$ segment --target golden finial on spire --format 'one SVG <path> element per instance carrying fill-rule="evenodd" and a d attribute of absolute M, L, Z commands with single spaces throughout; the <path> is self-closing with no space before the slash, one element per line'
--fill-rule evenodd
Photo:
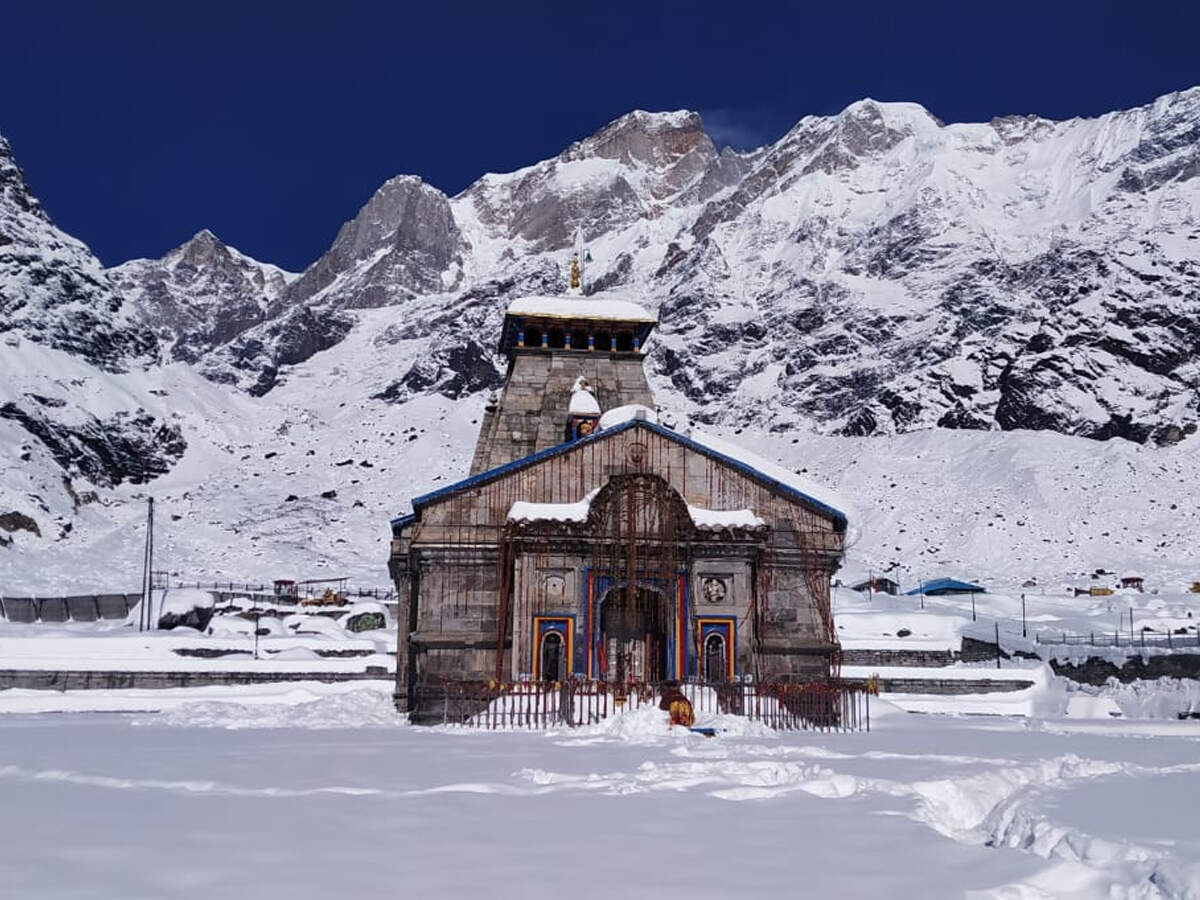
<path fill-rule="evenodd" d="M 570 273 L 570 288 L 574 291 L 579 291 L 581 282 L 580 264 L 578 256 L 576 255 L 572 257 Z"/>

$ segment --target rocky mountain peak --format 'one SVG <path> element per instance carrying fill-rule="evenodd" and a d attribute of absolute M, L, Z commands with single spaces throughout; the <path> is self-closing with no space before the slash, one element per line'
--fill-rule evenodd
<path fill-rule="evenodd" d="M 0 205 L 7 205 L 48 222 L 48 217 L 37 200 L 30 193 L 22 170 L 17 164 L 8 141 L 0 134 Z"/>
<path fill-rule="evenodd" d="M 207 228 L 158 259 L 133 260 L 109 270 L 108 275 L 124 295 L 134 301 L 170 348 L 171 358 L 194 363 L 211 350 L 226 343 L 264 320 L 267 306 L 278 297 L 295 276 L 269 264 L 259 262 L 227 245 Z"/>
<path fill-rule="evenodd" d="M 636 110 L 611 122 L 595 134 L 574 144 L 562 153 L 559 158 L 564 161 L 591 158 L 616 159 L 628 165 L 640 164 L 659 169 L 666 169 L 676 164 L 681 157 L 698 150 L 706 155 L 715 155 L 715 148 L 705 131 L 700 117 L 697 113 L 685 110 L 655 113 L 642 110 Z"/>
<path fill-rule="evenodd" d="M 275 308 L 279 310 L 315 302 L 341 308 L 381 307 L 421 293 L 437 292 L 455 283 L 455 276 L 450 272 L 459 256 L 461 236 L 446 195 L 417 177 L 404 175 L 391 178 L 380 187 L 352 220 L 342 226 L 329 250 L 288 287 Z"/>
<path fill-rule="evenodd" d="M 152 334 L 140 322 L 132 309 L 114 289 L 98 261 L 85 245 L 56 228 L 30 191 L 6 141 L 0 138 L 0 332 L 14 332 L 34 342 L 79 355 L 104 370 L 123 371 L 131 365 L 142 365 L 152 359 L 157 345 Z"/>

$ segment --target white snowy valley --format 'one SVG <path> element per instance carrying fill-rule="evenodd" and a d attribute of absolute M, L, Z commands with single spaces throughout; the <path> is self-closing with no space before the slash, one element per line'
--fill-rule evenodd
<path fill-rule="evenodd" d="M 85 245 L 53 226 L 0 137 L 0 897 L 26 898 L 492 896 L 1200 898 L 1200 431 L 1200 87 L 1096 119 L 1052 122 L 1028 116 L 946 126 L 919 105 L 860 101 L 834 117 L 807 116 L 777 142 L 743 154 L 714 146 L 695 113 L 630 113 L 548 161 L 481 179 L 453 198 L 408 175 L 388 180 L 303 274 L 258 261 L 203 231 L 165 256 L 104 268 Z M 657 705 L 618 707 L 580 727 L 412 726 L 393 707 L 398 634 L 393 596 L 328 609 L 234 587 L 328 578 L 387 593 L 390 523 L 416 496 L 464 479 L 489 396 L 505 379 L 496 341 L 506 304 L 520 296 L 561 294 L 576 227 L 588 241 L 590 299 L 643 303 L 660 321 L 644 351 L 661 423 L 685 436 L 699 430 L 835 495 L 851 525 L 831 599 L 846 679 L 871 684 L 869 730 L 787 730 L 697 702 L 697 731 L 675 726 Z M 41 599 L 139 592 L 148 497 L 156 502 L 154 566 L 171 586 L 149 618 L 204 611 L 204 627 L 140 631 L 138 605 L 114 615 L 27 616 Z M 980 590 L 941 596 L 906 592 L 948 577 Z M 875 578 L 897 583 L 896 595 L 857 588 Z M 586 517 L 587 495 L 556 515 Z M 156 687 L 101 683 L 115 673 Z"/>

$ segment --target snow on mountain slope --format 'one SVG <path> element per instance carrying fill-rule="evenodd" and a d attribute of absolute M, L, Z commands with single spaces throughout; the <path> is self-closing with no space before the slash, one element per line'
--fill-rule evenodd
<path fill-rule="evenodd" d="M 279 323 L 252 336 L 268 353 L 293 329 L 319 331 L 295 310 L 394 305 L 401 318 L 423 306 L 422 296 L 446 296 L 448 306 L 487 306 L 524 289 L 547 289 L 561 283 L 576 227 L 582 227 L 592 257 L 586 277 L 592 292 L 618 286 L 640 294 L 661 313 L 661 351 L 651 364 L 674 402 L 699 421 L 775 430 L 802 428 L 845 434 L 895 433 L 936 426 L 958 429 L 1033 429 L 1170 444 L 1195 429 L 1200 407 L 1194 386 L 1200 378 L 1200 271 L 1195 260 L 1200 233 L 1200 88 L 1132 110 L 1067 123 L 1009 116 L 984 124 L 943 125 L 918 104 L 858 101 L 836 116 L 806 117 L 777 142 L 751 154 L 718 153 L 695 113 L 630 113 L 550 159 L 512 173 L 487 175 L 451 200 L 413 177 L 391 179 L 341 232 L 331 248 L 271 308 Z M 279 371 L 240 348 L 238 383 L 262 393 L 278 382 Z M 474 362 L 493 336 L 467 325 L 456 344 L 438 347 Z M 330 344 L 304 340 L 305 353 Z M 228 364 L 208 367 L 228 380 Z"/>
<path fill-rule="evenodd" d="M 186 440 L 168 410 L 153 396 L 145 370 L 156 362 L 158 343 L 139 310 L 118 292 L 87 247 L 56 229 L 29 190 L 6 142 L 0 137 L 0 514 L 9 527 L 0 526 L 0 543 L 66 540 L 78 522 L 91 518 L 112 524 L 91 505 L 102 502 L 98 491 L 126 482 L 143 483 L 168 470 L 186 450 Z"/>
<path fill-rule="evenodd" d="M 125 484 L 99 492 L 99 501 L 57 511 L 75 527 L 61 538 L 48 526 L 41 539 L 18 531 L 0 559 L 0 583 L 9 592 L 137 587 L 140 571 L 144 495 L 156 496 L 158 564 L 190 580 L 344 576 L 366 585 L 385 586 L 389 518 L 407 510 L 411 497 L 465 477 L 482 414 L 483 394 L 452 398 L 436 391 L 388 399 L 386 389 L 424 357 L 425 340 L 397 338 L 393 311 L 381 309 L 353 313 L 357 323 L 341 345 L 315 355 L 266 396 L 249 398 L 208 382 L 182 363 L 159 370 L 163 407 L 175 410 L 189 449 L 180 462 L 150 485 Z M 860 536 L 849 551 L 848 568 L 881 571 L 895 565 L 906 582 L 948 574 L 1014 583 L 1032 575 L 1048 581 L 1094 570 L 1138 568 L 1172 584 L 1191 580 L 1200 569 L 1200 515 L 1191 499 L 1200 495 L 1200 442 L 1194 438 L 1172 448 L 1155 448 L 1032 432 L 976 432 L 933 430 L 898 436 L 851 437 L 717 430 L 725 439 L 815 479 L 854 499 Z"/>
<path fill-rule="evenodd" d="M 453 199 L 409 176 L 390 179 L 340 232 L 328 252 L 297 278 L 237 253 L 205 231 L 159 261 L 136 260 L 105 273 L 80 244 L 51 228 L 3 147 L 1 221 L 31 250 L 0 273 L 37 284 L 27 273 L 51 266 L 65 285 L 24 293 L 0 359 L 4 375 L 0 439 L 11 460 L 0 479 L 0 509 L 32 517 L 41 532 L 0 533 L 0 585 L 43 590 L 137 584 L 144 492 L 159 498 L 162 563 L 185 578 L 265 578 L 331 572 L 382 585 L 388 522 L 412 495 L 465 474 L 485 393 L 503 380 L 495 345 L 504 305 L 517 295 L 562 291 L 576 226 L 588 236 L 588 289 L 632 292 L 661 316 L 646 364 L 660 402 L 682 427 L 692 421 L 855 497 L 863 531 L 850 562 L 924 577 L 943 572 L 985 578 L 1028 572 L 1051 576 L 1129 564 L 1183 579 L 1200 567 L 1196 514 L 1200 360 L 1200 88 L 1096 119 L 1055 122 L 1029 117 L 946 127 L 919 105 L 858 101 L 836 116 L 806 117 L 778 141 L 750 154 L 717 151 L 695 113 L 630 113 L 553 158 L 509 174 L 487 175 Z M 96 290 L 120 335 L 145 335 L 88 346 L 61 341 L 58 308 L 97 307 L 70 299 L 72 277 Z M 155 321 L 163 351 L 140 321 Z"/>
<path fill-rule="evenodd" d="M 250 578 L 346 575 L 365 585 L 386 585 L 388 522 L 402 501 L 429 485 L 454 480 L 466 470 L 484 400 L 479 394 L 456 403 L 437 393 L 398 404 L 370 397 L 387 386 L 398 360 L 414 361 L 422 352 L 421 342 L 396 343 L 388 334 L 393 325 L 390 311 L 354 313 L 362 321 L 339 348 L 354 357 L 327 352 L 316 355 L 288 381 L 265 397 L 253 398 L 204 379 L 189 365 L 177 363 L 155 370 L 152 414 L 166 411 L 187 439 L 187 454 L 151 485 L 123 483 L 102 491 L 75 511 L 68 500 L 29 510 L 41 527 L 42 537 L 19 531 L 11 535 L 14 545 L 0 555 L 0 586 L 5 592 L 69 590 L 103 586 L 137 586 L 144 535 L 145 497 L 153 492 L 158 513 L 156 541 L 159 564 L 180 577 L 201 580 L 243 571 Z M 6 502 L 27 493 L 52 491 L 50 460 L 25 436 L 34 455 L 25 466 L 6 468 L 0 490 Z M 104 389 L 108 395 L 139 392 L 141 373 L 115 377 Z M 60 518 L 74 525 L 65 535 L 49 527 Z"/>
<path fill-rule="evenodd" d="M 657 367 L 691 401 L 696 417 L 781 429 L 815 422 L 821 430 L 863 435 L 927 427 L 1047 429 L 1096 437 L 1173 440 L 1195 427 L 1200 273 L 1194 261 L 1200 235 L 1200 183 L 1174 153 L 1196 158 L 1194 134 L 1200 127 L 1200 90 L 1191 90 L 1138 110 L 1064 123 L 1000 120 L 984 125 L 942 126 L 918 106 L 861 101 L 834 118 L 806 118 L 767 153 L 734 191 L 709 203 L 690 231 L 695 244 L 664 273 L 669 289 L 661 310 L 666 352 Z M 765 414 L 749 400 L 776 395 L 782 402 Z M 1135 175 L 1147 167 L 1159 173 L 1153 180 Z M 748 378 L 759 388 L 747 396 Z"/>

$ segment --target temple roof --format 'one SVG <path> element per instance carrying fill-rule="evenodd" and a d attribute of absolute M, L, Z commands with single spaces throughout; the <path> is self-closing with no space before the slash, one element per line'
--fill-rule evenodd
<path fill-rule="evenodd" d="M 395 531 L 415 521 L 423 507 L 465 490 L 479 486 L 587 444 L 604 440 L 633 428 L 644 428 L 736 469 L 783 494 L 808 505 L 845 527 L 848 520 L 847 514 L 832 504 L 837 499 L 834 493 L 783 467 L 765 460 L 750 452 L 713 437 L 703 436 L 690 437 L 643 418 L 631 418 L 618 425 L 603 429 L 590 436 L 567 442 L 480 473 L 432 492 L 412 498 L 413 513 L 394 518 L 390 523 Z"/>
<path fill-rule="evenodd" d="M 641 306 L 633 302 L 617 299 L 562 296 L 527 296 L 511 302 L 505 314 L 511 316 L 587 320 L 598 320 L 656 324 L 658 318 Z"/>

